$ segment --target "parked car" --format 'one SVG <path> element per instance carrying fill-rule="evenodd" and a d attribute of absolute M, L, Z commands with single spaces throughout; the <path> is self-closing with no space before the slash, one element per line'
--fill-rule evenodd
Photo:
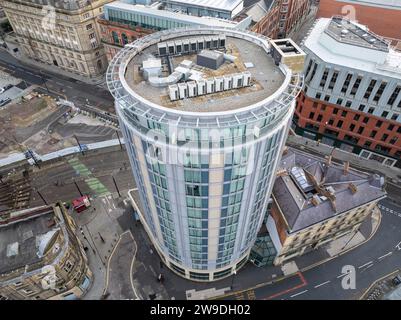
<path fill-rule="evenodd" d="M 3 88 L 4 90 L 5 91 L 6 91 L 12 88 L 14 86 L 10 84 L 9 84 Z"/>
<path fill-rule="evenodd" d="M 396 276 L 392 281 L 393 285 L 396 286 L 400 285 L 401 283 L 401 276 Z"/>
<path fill-rule="evenodd" d="M 6 90 L 4 88 L 0 88 L 0 94 L 4 92 Z"/>
<path fill-rule="evenodd" d="M 0 100 L 0 106 L 3 106 L 9 103 L 10 101 L 11 103 L 11 99 L 9 98 L 5 99 Z"/>

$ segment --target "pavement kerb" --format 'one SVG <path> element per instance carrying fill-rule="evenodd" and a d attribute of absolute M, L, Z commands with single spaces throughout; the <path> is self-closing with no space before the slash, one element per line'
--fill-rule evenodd
<path fill-rule="evenodd" d="M 108 259 L 106 271 L 105 278 L 105 286 L 103 291 L 103 295 L 105 295 L 106 294 L 109 283 L 109 279 L 110 263 L 113 256 L 121 240 L 123 234 L 120 235 L 118 240 L 115 245 Z"/>
<path fill-rule="evenodd" d="M 125 234 L 130 234 L 131 237 L 134 241 L 135 247 L 135 251 L 134 256 L 131 263 L 130 272 L 130 280 L 132 289 L 135 295 L 138 299 L 136 300 L 141 300 L 142 297 L 136 292 L 133 282 L 132 273 L 133 266 L 136 258 L 137 248 L 137 246 L 134 238 L 130 230 L 128 230 L 119 235 L 119 238 L 114 247 L 110 255 L 108 260 L 105 278 L 105 285 L 103 291 L 103 295 L 105 295 L 107 291 L 109 283 L 110 262 L 122 238 Z"/>
<path fill-rule="evenodd" d="M 96 78 L 89 78 L 82 76 L 76 75 L 73 73 L 64 71 L 60 69 L 54 69 L 50 66 L 46 65 L 45 63 L 33 61 L 33 60 L 25 56 L 15 56 L 8 51 L 5 47 L 3 51 L 4 51 L 14 58 L 22 64 L 26 66 L 33 68 L 37 68 L 38 66 L 45 71 L 53 76 L 57 76 L 57 75 L 75 80 L 80 81 L 89 85 L 99 85 L 103 83 L 103 76 L 99 76 Z"/>
<path fill-rule="evenodd" d="M 372 239 L 373 237 L 377 232 L 381 223 L 382 215 L 379 209 L 379 220 L 375 229 L 367 239 L 357 245 L 346 250 L 334 256 L 324 260 L 318 262 L 314 264 L 299 270 L 299 272 L 303 272 L 307 271 L 327 262 L 339 257 L 340 256 L 364 244 Z M 296 273 L 288 275 L 284 276 L 283 276 L 271 281 L 259 284 L 249 288 L 229 293 L 219 296 L 209 298 L 209 300 L 214 300 L 219 299 L 225 297 L 232 296 L 252 290 L 257 289 L 261 287 L 273 284 L 284 280 L 288 278 L 293 277 Z"/>
<path fill-rule="evenodd" d="M 131 263 L 130 270 L 130 280 L 132 289 L 134 293 L 137 298 L 136 300 L 143 300 L 143 299 L 137 292 L 134 285 L 133 278 L 133 269 L 134 263 L 136 259 L 137 249 L 137 245 L 134 237 L 133 236 L 132 232 L 130 230 L 128 231 L 127 231 L 130 235 L 133 240 L 135 246 L 135 250 L 133 258 Z"/>
<path fill-rule="evenodd" d="M 398 269 L 378 279 L 371 284 L 361 296 L 359 299 L 359 300 L 363 300 L 368 292 L 376 285 L 381 281 L 387 278 L 400 272 L 400 269 Z"/>

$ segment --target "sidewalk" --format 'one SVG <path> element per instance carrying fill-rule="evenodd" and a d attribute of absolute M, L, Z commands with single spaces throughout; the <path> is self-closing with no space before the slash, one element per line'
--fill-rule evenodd
<path fill-rule="evenodd" d="M 400 269 L 399 269 L 379 279 L 372 284 L 365 292 L 360 298 L 360 300 L 385 300 L 388 295 L 396 290 L 401 293 L 401 285 L 395 286 L 393 279 L 397 276 L 401 278 L 401 273 Z M 398 294 L 393 296 L 400 296 L 399 292 Z"/>
<path fill-rule="evenodd" d="M 124 213 L 124 208 L 118 208 L 114 209 L 111 195 L 92 200 L 91 207 L 81 213 L 71 213 L 78 226 L 77 233 L 83 245 L 87 247 L 86 253 L 88 257 L 90 269 L 92 270 L 94 276 L 94 280 L 91 288 L 83 298 L 85 300 L 98 300 L 102 298 L 106 284 L 106 276 L 108 261 L 114 249 L 118 242 L 122 229 L 117 221 Z"/>
<path fill-rule="evenodd" d="M 95 85 L 106 88 L 106 84 L 105 75 L 91 78 L 86 77 L 70 72 L 61 69 L 61 68 L 34 60 L 20 53 L 18 54 L 14 54 L 8 50 L 1 48 L 5 51 L 11 55 L 16 59 L 25 64 L 35 68 L 39 70 L 44 70 L 51 73 L 69 78 L 72 78 L 78 81 L 92 85 Z"/>
<path fill-rule="evenodd" d="M 381 211 L 376 207 L 373 211 L 370 217 L 367 218 L 362 224 L 360 228 L 356 233 L 352 233 L 339 238 L 321 247 L 317 250 L 306 254 L 294 260 L 301 271 L 305 271 L 323 263 L 333 259 L 362 245 L 373 237 L 380 225 L 381 219 Z"/>

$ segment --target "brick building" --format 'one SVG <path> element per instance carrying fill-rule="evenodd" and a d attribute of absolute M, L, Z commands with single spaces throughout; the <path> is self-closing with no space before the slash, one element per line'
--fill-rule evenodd
<path fill-rule="evenodd" d="M 351 19 L 356 21 L 361 24 L 368 26 L 370 30 L 385 37 L 393 39 L 401 40 L 401 0 L 320 0 L 319 11 L 318 9 L 317 17 L 321 17 L 330 18 L 334 15 L 344 15 Z"/>
<path fill-rule="evenodd" d="M 365 158 L 376 160 L 385 165 L 401 167 L 401 53 L 391 48 L 388 41 L 360 26 L 344 18 L 339 17 L 334 19 L 323 18 L 319 19 L 304 42 L 304 50 L 308 55 L 305 67 L 305 88 L 299 97 L 294 119 L 295 129 L 297 133 L 316 140 L 320 140 L 327 144 L 355 153 Z"/>
<path fill-rule="evenodd" d="M 155 31 L 151 29 L 146 28 L 139 26 L 134 27 L 127 24 L 123 24 L 115 22 L 110 21 L 106 19 L 103 16 L 97 19 L 101 34 L 101 38 L 104 45 L 107 58 L 108 61 L 112 61 L 111 60 L 123 46 Z"/>
<path fill-rule="evenodd" d="M 223 27 L 237 29 L 246 29 L 250 24 L 252 18 L 248 17 L 241 18 L 237 21 L 219 18 L 212 16 L 204 16 L 190 15 L 183 12 L 170 11 L 174 8 L 166 8 L 164 3 L 158 2 L 146 5 L 138 5 L 121 1 L 115 1 L 104 6 L 104 13 L 97 20 L 100 27 L 101 36 L 109 62 L 118 51 L 128 43 L 132 42 L 144 36 L 158 31 L 182 27 L 199 26 L 210 26 Z M 192 13 L 192 2 L 188 0 L 188 11 Z M 205 1 L 203 5 L 202 2 L 197 3 L 197 10 L 209 2 Z M 182 9 L 186 6 L 186 1 L 180 1 L 180 8 Z M 227 3 L 223 1 L 221 4 Z"/>
<path fill-rule="evenodd" d="M 279 38 L 290 37 L 292 32 L 296 31 L 297 28 L 304 20 L 308 16 L 310 8 L 310 0 L 263 0 L 256 4 L 250 11 L 262 8 L 265 14 L 263 16 L 252 28 L 252 30 L 272 38 Z"/>

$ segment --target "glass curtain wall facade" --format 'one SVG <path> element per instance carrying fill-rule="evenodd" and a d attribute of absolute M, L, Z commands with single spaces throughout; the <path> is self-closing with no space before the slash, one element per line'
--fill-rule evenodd
<path fill-rule="evenodd" d="M 216 113 L 200 112 L 179 112 L 150 103 L 131 90 L 123 79 L 129 60 L 143 49 L 164 39 L 186 35 L 191 36 L 225 34 L 230 37 L 236 37 L 257 43 L 267 55 L 270 49 L 268 39 L 252 33 L 215 28 L 202 28 L 181 29 L 153 34 L 137 41 L 120 52 L 111 64 L 107 76 L 109 87 L 116 100 L 116 107 L 143 208 L 140 218 L 153 243 L 165 264 L 178 274 L 194 281 L 211 281 L 230 276 L 245 264 L 263 221 L 275 178 L 275 174 L 285 143 L 295 106 L 295 99 L 301 88 L 302 78 L 283 65 L 282 70 L 286 77 L 283 84 L 273 96 L 260 103 L 237 110 Z"/>

